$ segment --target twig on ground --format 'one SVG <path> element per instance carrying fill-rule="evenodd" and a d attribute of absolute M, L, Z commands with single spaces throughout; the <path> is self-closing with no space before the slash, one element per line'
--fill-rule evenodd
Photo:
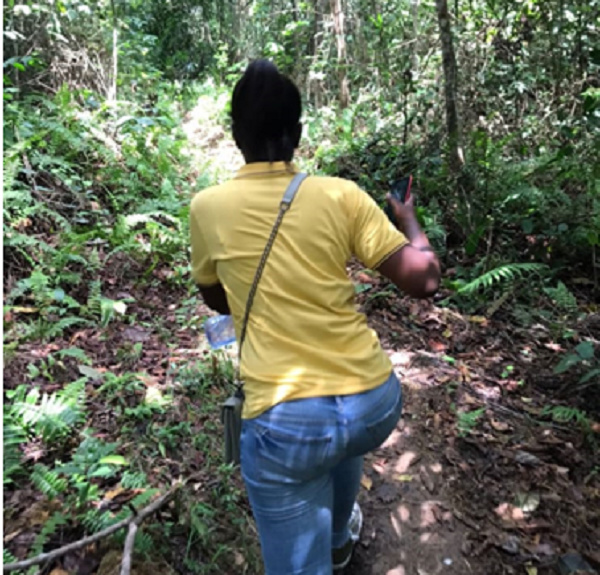
<path fill-rule="evenodd" d="M 193 476 L 179 482 L 163 495 L 142 509 L 137 513 L 95 534 L 47 553 L 43 553 L 33 558 L 4 565 L 3 572 L 5 573 L 17 570 L 23 570 L 35 565 L 54 560 L 68 553 L 82 548 L 98 541 L 129 525 L 129 530 L 125 544 L 121 569 L 121 575 L 129 575 L 131 568 L 131 558 L 135 536 L 139 526 L 146 518 L 154 513 L 174 496 L 178 490 L 189 482 L 194 480 L 197 476 Z"/>

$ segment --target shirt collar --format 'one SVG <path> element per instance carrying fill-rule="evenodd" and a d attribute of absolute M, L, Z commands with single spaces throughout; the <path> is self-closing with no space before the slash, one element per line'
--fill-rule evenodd
<path fill-rule="evenodd" d="M 296 166 L 290 162 L 279 161 L 277 162 L 257 162 L 244 165 L 237 173 L 236 178 L 242 178 L 252 176 L 278 174 L 282 174 L 286 173 L 293 174 L 298 173 Z"/>

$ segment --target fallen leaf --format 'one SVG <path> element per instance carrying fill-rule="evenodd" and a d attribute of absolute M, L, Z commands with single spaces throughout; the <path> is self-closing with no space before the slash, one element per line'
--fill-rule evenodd
<path fill-rule="evenodd" d="M 436 487 L 434 479 L 426 468 L 422 466 L 419 471 L 420 478 L 429 493 L 433 493 Z"/>
<path fill-rule="evenodd" d="M 518 537 L 514 535 L 510 535 L 501 544 L 500 546 L 503 550 L 512 555 L 516 555 L 519 551 L 520 541 Z"/>
<path fill-rule="evenodd" d="M 370 491 L 372 487 L 373 482 L 372 481 L 368 476 L 364 475 L 363 474 L 361 481 L 361 485 L 368 491 Z"/>
<path fill-rule="evenodd" d="M 409 482 L 413 480 L 413 476 L 409 474 L 396 474 L 392 477 L 397 481 L 402 482 Z"/>
<path fill-rule="evenodd" d="M 23 530 L 24 529 L 19 529 L 5 536 L 3 540 L 5 544 L 9 543 L 11 541 L 20 534 Z"/>
<path fill-rule="evenodd" d="M 16 306 L 11 308 L 11 312 L 12 311 L 16 313 L 20 313 L 31 314 L 39 312 L 39 308 L 31 307 Z"/>
<path fill-rule="evenodd" d="M 537 567 L 533 566 L 526 566 L 526 569 L 527 575 L 537 575 L 538 573 Z"/>
<path fill-rule="evenodd" d="M 443 352 L 447 349 L 447 345 L 441 342 L 439 342 L 434 340 L 430 340 L 429 339 L 428 344 L 430 348 L 433 352 Z"/>
<path fill-rule="evenodd" d="M 104 498 L 104 499 L 109 500 L 111 500 L 118 496 L 125 491 L 125 489 L 121 487 L 120 487 L 113 490 L 111 490 L 105 493 Z"/>
<path fill-rule="evenodd" d="M 490 424 L 493 429 L 500 432 L 505 432 L 510 430 L 512 428 L 507 423 L 490 418 Z"/>
<path fill-rule="evenodd" d="M 461 363 L 458 367 L 464 382 L 470 382 L 471 380 L 471 376 L 467 366 Z"/>
<path fill-rule="evenodd" d="M 468 320 L 472 323 L 480 324 L 485 326 L 488 322 L 487 318 L 483 316 L 469 316 Z"/>
<path fill-rule="evenodd" d="M 551 350 L 556 352 L 560 352 L 563 351 L 563 347 L 559 344 L 557 343 L 551 342 L 549 343 L 545 343 L 544 346 L 545 347 Z"/>
<path fill-rule="evenodd" d="M 465 393 L 463 397 L 463 401 L 468 405 L 477 405 L 479 406 L 481 402 L 473 396 L 468 393 Z"/>
<path fill-rule="evenodd" d="M 522 521 L 525 517 L 523 510 L 511 504 L 507 503 L 501 503 L 495 510 L 496 514 L 502 519 L 506 522 L 511 523 L 517 521 L 517 522 Z"/>
<path fill-rule="evenodd" d="M 540 497 L 539 493 L 532 492 L 530 493 L 517 493 L 516 498 L 516 506 L 520 508 L 525 514 L 529 514 L 534 512 L 539 506 L 540 502 Z"/>
<path fill-rule="evenodd" d="M 542 462 L 538 457 L 530 453 L 525 451 L 520 450 L 515 453 L 515 458 L 516 462 L 523 465 L 528 466 L 534 467 L 540 465 Z"/>

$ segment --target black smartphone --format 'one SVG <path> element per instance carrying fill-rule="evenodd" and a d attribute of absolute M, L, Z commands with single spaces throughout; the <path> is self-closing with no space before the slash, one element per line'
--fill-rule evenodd
<path fill-rule="evenodd" d="M 413 179 L 411 175 L 396 181 L 391 186 L 390 193 L 395 198 L 402 203 L 405 203 L 410 197 L 412 183 Z M 386 204 L 385 211 L 391 221 L 395 224 L 393 213 L 389 204 Z"/>

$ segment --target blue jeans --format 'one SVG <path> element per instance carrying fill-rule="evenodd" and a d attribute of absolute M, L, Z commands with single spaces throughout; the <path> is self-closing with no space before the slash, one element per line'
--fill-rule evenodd
<path fill-rule="evenodd" d="M 395 427 L 401 415 L 402 399 L 400 383 L 393 372 L 387 381 L 373 390 L 354 395 L 310 398 L 281 403 L 255 418 L 243 421 L 241 441 L 241 469 L 260 536 L 266 575 L 332 575 L 332 549 L 343 547 L 349 539 L 348 523 L 360 486 L 362 474 L 363 455 L 382 444 Z"/>

